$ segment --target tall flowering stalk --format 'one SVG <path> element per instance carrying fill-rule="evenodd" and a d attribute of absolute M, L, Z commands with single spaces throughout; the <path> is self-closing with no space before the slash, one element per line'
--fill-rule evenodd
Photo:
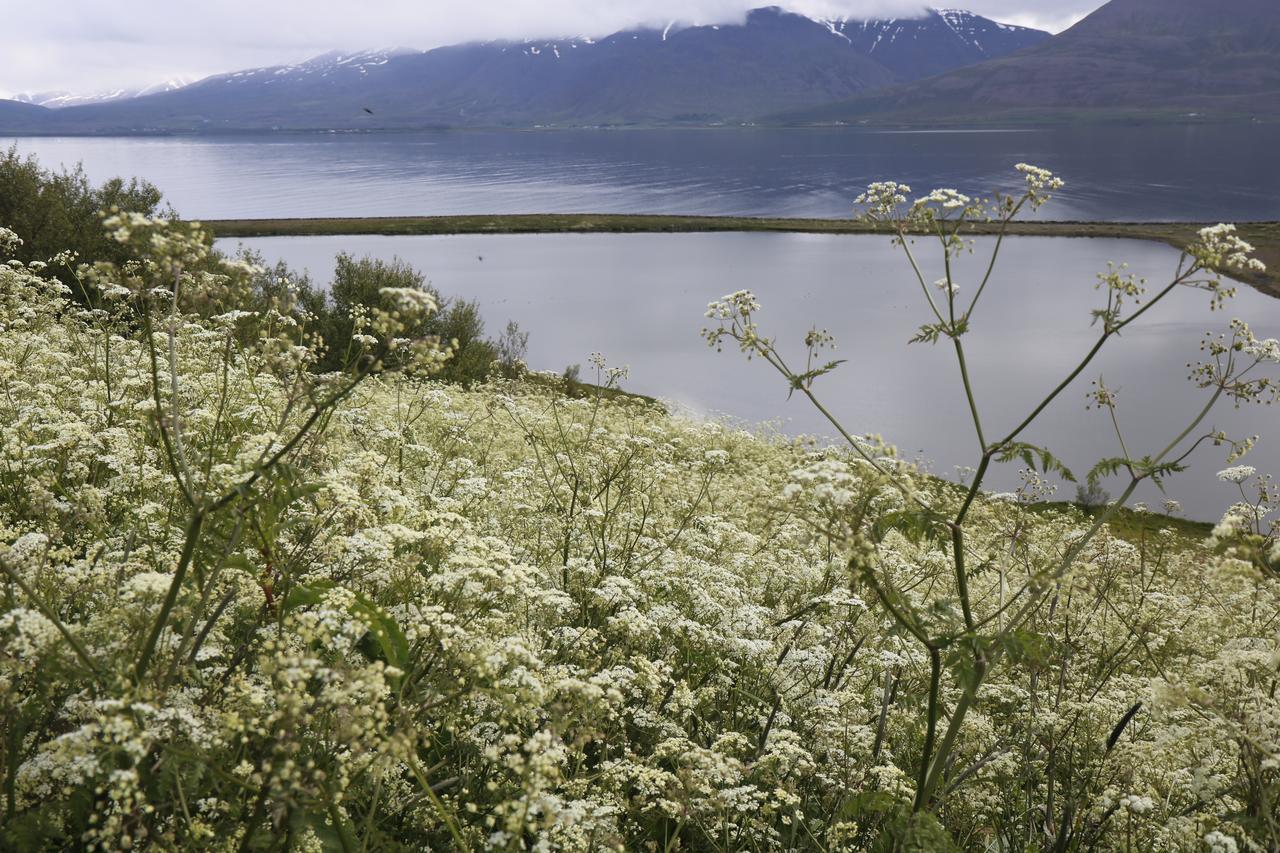
<path fill-rule="evenodd" d="M 911 343 L 950 343 L 978 450 L 970 485 L 961 493 L 924 496 L 918 478 L 872 454 L 866 441 L 850 434 L 814 390 L 816 381 L 842 363 L 817 359 L 818 350 L 833 344 L 830 334 L 815 331 L 805 336 L 806 369 L 793 370 L 773 338 L 762 333 L 757 318 L 761 305 L 749 291 L 734 293 L 710 305 L 706 316 L 717 323 L 702 333 L 714 349 L 732 339 L 749 358 L 760 357 L 818 409 L 860 458 L 900 492 L 911 511 L 888 527 L 912 526 L 914 533 L 949 542 L 953 589 L 914 606 L 883 569 L 877 556 L 886 528 L 862 517 L 847 532 L 848 563 L 854 582 L 869 585 L 886 614 L 923 647 L 929 663 L 925 726 L 916 764 L 913 813 L 918 816 L 944 809 L 947 795 L 974 771 L 953 766 L 957 743 L 991 673 L 1018 645 L 1029 624 L 1056 595 L 1092 541 L 1145 480 L 1158 482 L 1183 469 L 1185 460 L 1201 443 L 1230 443 L 1234 454 L 1245 452 L 1254 440 L 1232 441 L 1223 433 L 1202 428 L 1214 407 L 1224 395 L 1235 402 L 1274 402 L 1278 388 L 1262 368 L 1278 362 L 1274 341 L 1258 341 L 1243 322 L 1233 323 L 1230 336 L 1214 339 L 1205 347 L 1210 359 L 1193 369 L 1193 381 L 1209 393 L 1200 411 L 1159 451 L 1138 457 L 1132 454 L 1113 416 L 1122 456 L 1101 460 L 1088 476 L 1092 483 L 1106 474 L 1127 475 L 1124 492 L 1064 547 L 1058 560 L 1011 596 L 1000 595 L 997 606 L 980 608 L 970 587 L 974 561 L 985 556 L 971 547 L 972 512 L 994 465 L 1015 462 L 1072 480 L 1074 475 L 1048 450 L 1022 440 L 1028 429 L 1087 369 L 1110 341 L 1150 312 L 1179 287 L 1206 291 L 1215 310 L 1234 292 L 1222 282 L 1221 272 L 1236 269 L 1258 272 L 1264 268 L 1230 224 L 1208 227 L 1183 253 L 1172 279 L 1150 294 L 1145 283 L 1114 268 L 1098 278 L 1106 301 L 1092 314 L 1099 336 L 1077 362 L 1012 429 L 994 434 L 983 418 L 963 344 L 994 272 L 1009 225 L 1022 211 L 1040 209 L 1064 183 L 1045 168 L 1018 164 L 1025 185 L 1021 193 L 979 201 L 952 189 L 939 189 L 911 200 L 911 187 L 897 182 L 873 182 L 857 200 L 864 219 L 890 230 L 894 244 L 901 248 L 930 316 Z M 969 223 L 998 223 L 983 277 L 967 293 L 955 278 L 954 261 L 975 247 L 965 236 Z M 944 278 L 930 284 L 917 257 L 916 240 L 934 241 L 943 263 Z M 1102 385 L 1092 395 L 1092 404 L 1114 412 L 1115 396 Z M 938 616 L 953 605 L 959 609 L 960 622 Z M 952 707 L 945 707 L 946 680 L 957 694 Z M 918 820 L 909 831 L 922 832 Z"/>

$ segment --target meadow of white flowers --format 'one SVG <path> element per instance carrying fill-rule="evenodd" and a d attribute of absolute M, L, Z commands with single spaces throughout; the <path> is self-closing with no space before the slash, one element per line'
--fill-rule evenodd
<path fill-rule="evenodd" d="M 210 262 L 199 228 L 118 215 L 108 227 L 138 254 L 134 264 L 80 268 L 89 308 L 38 264 L 0 265 L 0 845 L 6 849 L 319 850 L 1269 850 L 1280 844 L 1280 560 L 1265 520 L 1277 497 L 1268 481 L 1236 467 L 1223 475 L 1248 490 L 1206 543 L 1152 523 L 1149 534 L 1125 541 L 1070 507 L 1036 507 L 1038 474 L 1019 497 L 997 500 L 914 471 L 885 446 L 858 438 L 843 450 L 684 420 L 635 399 L 568 399 L 543 383 L 503 381 L 468 391 L 430 381 L 449 343 L 398 338 L 433 303 L 418 292 L 391 294 L 399 308 L 363 315 L 343 374 L 309 371 L 319 345 L 288 301 L 246 312 L 254 270 Z M 749 295 L 736 295 L 715 312 L 748 351 L 762 346 Z M 1260 364 L 1270 343 L 1236 336 L 1219 357 L 1253 347 Z M 942 327 L 929 333 L 947 340 L 956 318 L 935 302 Z M 927 202 L 944 211 L 970 203 L 944 194 Z M 822 367 L 791 377 L 808 394 Z M 1220 251 L 1227 233 L 1205 236 L 1200 252 Z M 1152 475 L 1156 459 L 1130 462 L 1130 473 Z M 1247 381 L 1227 370 L 1206 387 Z"/>

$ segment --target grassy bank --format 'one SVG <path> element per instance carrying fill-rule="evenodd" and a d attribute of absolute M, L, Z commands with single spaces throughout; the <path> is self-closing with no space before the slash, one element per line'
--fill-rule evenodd
<path fill-rule="evenodd" d="M 536 233 L 792 232 L 843 234 L 877 233 L 876 226 L 851 219 L 827 219 L 599 214 L 520 214 L 402 217 L 259 219 L 217 220 L 207 223 L 220 238 L 277 236 L 501 234 Z M 1009 233 L 1020 236 L 1087 237 L 1153 240 L 1182 249 L 1205 223 L 1056 222 L 1014 222 Z M 1266 293 L 1280 298 L 1280 222 L 1240 223 L 1241 235 L 1258 248 L 1258 257 L 1267 264 L 1269 272 L 1259 275 L 1235 275 Z M 973 234 L 993 233 L 996 228 L 973 227 Z"/>

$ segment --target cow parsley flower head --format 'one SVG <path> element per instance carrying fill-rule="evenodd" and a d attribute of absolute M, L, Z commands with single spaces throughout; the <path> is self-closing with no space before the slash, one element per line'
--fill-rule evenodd
<path fill-rule="evenodd" d="M 5 556 L 11 565 L 18 566 L 34 565 L 40 561 L 49 547 L 50 541 L 46 534 L 33 532 L 22 535 L 10 545 Z M 0 553 L 4 553 L 3 546 L 0 546 Z"/>
<path fill-rule="evenodd" d="M 740 349 L 750 357 L 763 347 L 769 345 L 770 341 L 759 334 L 758 326 L 753 316 L 762 306 L 750 290 L 741 290 L 725 296 L 709 304 L 705 316 L 720 323 L 717 328 L 704 328 L 701 334 L 711 348 L 721 351 L 723 344 L 723 339 L 727 337 L 737 341 Z"/>
<path fill-rule="evenodd" d="M 1238 507 L 1234 507 L 1227 512 L 1213 529 L 1211 535 L 1213 541 L 1218 542 L 1231 539 L 1248 530 L 1250 520 L 1240 512 Z"/>
<path fill-rule="evenodd" d="M 23 244 L 22 240 L 15 232 L 8 228 L 0 226 L 0 253 L 9 254 L 13 253 L 17 248 Z"/>
<path fill-rule="evenodd" d="M 736 316 L 746 317 L 761 308 L 760 304 L 751 291 L 741 290 L 725 296 L 720 299 L 709 304 L 705 316 L 712 319 L 730 319 Z"/>
<path fill-rule="evenodd" d="M 1252 336 L 1241 344 L 1241 351 L 1259 362 L 1270 363 L 1280 363 L 1280 341 L 1274 338 L 1260 339 Z"/>
<path fill-rule="evenodd" d="M 1148 797 L 1130 794 L 1126 794 L 1120 800 L 1119 805 L 1121 809 L 1128 811 L 1135 815 L 1143 815 L 1153 810 L 1155 805 L 1152 799 Z"/>
<path fill-rule="evenodd" d="M 1266 272 L 1266 265 L 1259 260 L 1250 256 L 1255 252 L 1255 247 L 1238 236 L 1236 225 L 1221 223 L 1201 229 L 1198 233 L 1198 240 L 1186 250 L 1205 267 L 1212 269 L 1227 268 L 1256 273 Z"/>
<path fill-rule="evenodd" d="M 1257 472 L 1256 468 L 1245 465 L 1231 467 L 1218 472 L 1217 476 L 1219 480 L 1230 483 L 1241 484 L 1255 476 Z"/>
<path fill-rule="evenodd" d="M 38 611 L 22 608 L 16 608 L 0 616 L 0 637 L 4 637 L 4 643 L 10 654 L 21 660 L 30 660 L 60 640 L 60 635 L 55 625 Z"/>
<path fill-rule="evenodd" d="M 864 216 L 870 219 L 893 219 L 896 215 L 898 206 L 907 203 L 907 194 L 912 191 L 909 185 L 888 181 L 869 184 L 866 190 L 855 199 L 854 206 L 865 206 Z"/>
<path fill-rule="evenodd" d="M 1237 853 L 1238 849 L 1238 845 L 1234 838 L 1215 830 L 1210 832 L 1203 837 L 1203 841 L 1210 853 Z"/>
<path fill-rule="evenodd" d="M 409 287 L 389 287 L 380 289 L 380 295 L 402 313 L 419 317 L 425 317 L 435 312 L 438 307 L 438 303 L 434 295 L 424 289 Z"/>
<path fill-rule="evenodd" d="M 1064 182 L 1049 170 L 1026 163 L 1019 163 L 1014 167 L 1023 174 L 1028 188 L 1033 191 L 1056 190 L 1064 187 Z"/>
<path fill-rule="evenodd" d="M 1061 189 L 1065 182 L 1046 169 L 1025 163 L 1019 163 L 1014 167 L 1023 174 L 1027 189 L 1027 198 L 1033 208 L 1038 208 L 1051 199 L 1051 192 Z"/>
<path fill-rule="evenodd" d="M 934 219 L 945 218 L 950 214 L 957 213 L 962 217 L 967 213 L 976 212 L 971 198 L 954 189 L 943 188 L 933 190 L 927 195 L 916 199 L 912 204 L 910 211 L 912 218 Z"/>

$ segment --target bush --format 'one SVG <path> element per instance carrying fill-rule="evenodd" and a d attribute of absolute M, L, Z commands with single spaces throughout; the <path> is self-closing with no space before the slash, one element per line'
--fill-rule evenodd
<path fill-rule="evenodd" d="M 337 255 L 335 271 L 327 300 L 311 296 L 310 312 L 315 316 L 315 327 L 327 343 L 328 350 L 318 364 L 321 370 L 337 370 L 346 364 L 352 351 L 351 342 L 356 330 L 356 316 L 390 308 L 381 292 L 385 288 L 406 288 L 424 291 L 432 295 L 441 308 L 409 331 L 412 336 L 432 336 L 451 346 L 454 352 L 439 374 L 438 379 L 467 386 L 486 380 L 497 357 L 496 346 L 483 337 L 484 325 L 476 302 L 457 299 L 446 299 L 426 283 L 421 273 L 399 259 L 388 261 L 366 257 L 358 259 L 345 253 Z"/>
<path fill-rule="evenodd" d="M 129 257 L 127 248 L 107 235 L 100 225 L 105 211 L 117 210 L 152 216 L 162 213 L 172 218 L 175 214 L 168 208 L 161 210 L 162 194 L 154 185 L 137 179 L 112 178 L 99 187 L 92 186 L 80 165 L 69 171 L 56 172 L 43 169 L 34 156 L 20 157 L 15 144 L 0 155 L 0 220 L 24 241 L 13 256 L 22 261 L 46 261 L 63 252 L 71 252 L 83 262 L 107 261 L 119 264 Z M 66 284 L 74 283 L 67 270 L 61 267 L 55 271 Z"/>
<path fill-rule="evenodd" d="M 490 377 L 495 360 L 522 358 L 528 336 L 509 323 L 508 355 L 501 356 L 498 344 L 486 339 L 477 301 L 444 298 L 426 283 L 420 273 L 398 259 L 385 261 L 339 254 L 329 296 L 281 262 L 269 267 L 259 253 L 241 251 L 237 260 L 262 269 L 251 277 L 241 310 L 257 310 L 286 306 L 308 318 L 293 340 L 303 344 L 305 334 L 319 335 L 328 344 L 312 367 L 323 372 L 341 370 L 355 351 L 351 336 L 356 333 L 352 312 L 387 309 L 378 292 L 385 287 L 418 288 L 430 293 L 442 307 L 411 334 L 434 336 L 447 343 L 457 342 L 451 357 L 437 378 L 469 387 Z M 77 299 L 99 302 L 92 278 L 77 269 L 100 261 L 120 266 L 132 257 L 126 241 L 122 243 L 100 227 L 104 214 L 117 213 L 176 219 L 176 212 L 162 205 L 162 193 L 147 181 L 112 178 L 97 188 L 91 185 L 81 165 L 58 173 L 43 169 L 34 156 L 20 157 L 15 144 L 0 156 L 0 218 L 19 238 L 12 255 L 23 262 L 47 262 L 60 255 L 52 270 Z M 203 265 L 214 269 L 223 258 L 212 247 L 212 235 L 201 231 Z M 505 374 L 514 377 L 514 361 L 502 362 Z"/>
<path fill-rule="evenodd" d="M 521 330 L 518 324 L 514 321 L 508 321 L 503 333 L 495 345 L 499 365 L 502 373 L 506 378 L 513 379 L 519 377 L 527 368 L 526 362 L 529 333 Z"/>
<path fill-rule="evenodd" d="M 1097 483 L 1090 483 L 1077 485 L 1075 504 L 1084 508 L 1091 509 L 1105 506 L 1110 503 L 1110 494 Z"/>

